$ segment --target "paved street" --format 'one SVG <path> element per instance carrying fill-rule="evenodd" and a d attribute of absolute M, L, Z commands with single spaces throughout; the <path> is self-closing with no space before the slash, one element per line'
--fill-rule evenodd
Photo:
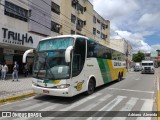
<path fill-rule="evenodd" d="M 148 120 L 152 119 L 153 120 L 157 118 L 152 118 L 148 117 L 146 118 L 138 117 L 140 118 L 134 117 L 109 117 L 101 118 L 95 117 L 98 111 L 103 111 L 105 115 L 105 111 L 155 111 L 154 92 L 154 85 L 156 77 L 156 74 L 140 74 L 140 72 L 129 72 L 126 77 L 126 78 L 119 82 L 116 82 L 116 81 L 98 88 L 97 88 L 95 93 L 89 96 L 84 95 L 86 94 L 81 94 L 71 98 L 56 97 L 50 96 L 38 95 L 25 100 L 0 106 L 0 111 L 53 111 L 73 111 L 72 115 L 73 114 L 76 115 L 80 114 L 85 117 L 85 113 L 83 111 L 97 111 L 93 115 L 94 116 L 80 118 L 70 117 L 64 117 L 68 120 L 73 119 L 78 119 L 80 120 L 85 119 L 90 120 L 95 119 L 102 120 L 100 119 L 107 120 Z M 65 119 L 60 117 L 58 118 L 51 117 L 47 117 L 42 120 L 47 119 L 45 120 L 52 119 L 60 119 L 58 120 Z M 23 120 L 30 119 L 34 119 L 32 118 L 23 118 Z M 58 113 L 59 112 L 56 113 L 63 115 L 62 112 Z M 75 112 L 77 111 L 81 111 L 83 112 Z M 18 118 L 13 119 L 17 120 Z M 37 120 L 41 119 L 37 118 Z M 0 118 L 3 119 L 5 118 Z"/>

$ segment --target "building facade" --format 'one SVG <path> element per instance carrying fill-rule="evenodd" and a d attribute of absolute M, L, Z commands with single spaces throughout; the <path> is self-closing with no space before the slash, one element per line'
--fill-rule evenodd
<path fill-rule="evenodd" d="M 109 48 L 112 48 L 122 53 L 126 56 L 126 66 L 127 68 L 131 68 L 132 62 L 132 46 L 128 43 L 129 42 L 124 39 L 111 39 L 110 42 L 109 46 L 111 47 Z"/>
<path fill-rule="evenodd" d="M 61 5 L 61 23 L 62 27 L 61 30 L 61 34 L 77 34 L 86 36 L 90 38 L 94 39 L 102 44 L 107 45 L 109 45 L 110 33 L 110 22 L 101 17 L 94 9 L 93 5 L 87 0 L 62 0 Z"/>
<path fill-rule="evenodd" d="M 0 6 L 0 62 L 6 62 L 9 67 L 10 73 L 12 70 L 12 66 L 14 61 L 18 62 L 21 70 L 19 71 L 23 71 L 22 56 L 25 50 L 32 48 L 36 48 L 40 40 L 45 37 L 49 36 L 53 36 L 71 34 L 78 34 L 86 36 L 95 39 L 99 42 L 106 44 L 109 39 L 109 31 L 110 25 L 109 21 L 104 19 L 93 10 L 93 5 L 87 0 L 40 0 L 42 1 L 36 0 L 31 0 L 27 1 L 21 0 L 0 0 L 1 5 Z M 33 61 L 33 55 L 31 54 L 27 59 L 27 60 L 31 65 Z M 96 32 L 95 30 L 96 27 Z"/>

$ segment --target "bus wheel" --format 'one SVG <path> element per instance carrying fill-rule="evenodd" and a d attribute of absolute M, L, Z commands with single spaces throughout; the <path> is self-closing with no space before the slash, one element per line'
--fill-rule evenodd
<path fill-rule="evenodd" d="M 95 86 L 94 80 L 90 79 L 89 81 L 87 94 L 89 95 L 93 93 L 94 92 Z"/>
<path fill-rule="evenodd" d="M 121 81 L 122 79 L 121 74 L 120 76 L 120 72 L 118 76 L 118 81 Z"/>

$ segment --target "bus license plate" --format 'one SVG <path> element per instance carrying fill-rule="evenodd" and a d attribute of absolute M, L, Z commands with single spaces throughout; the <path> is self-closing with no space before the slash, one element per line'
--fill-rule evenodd
<path fill-rule="evenodd" d="M 43 93 L 49 94 L 49 91 L 47 90 L 43 90 Z"/>

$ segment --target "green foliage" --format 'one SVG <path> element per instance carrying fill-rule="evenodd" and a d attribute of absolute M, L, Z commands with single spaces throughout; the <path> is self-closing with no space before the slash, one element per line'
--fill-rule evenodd
<path fill-rule="evenodd" d="M 145 59 L 145 57 L 144 53 L 143 53 L 139 51 L 138 52 L 138 53 L 133 55 L 132 61 L 133 60 L 135 62 L 140 62 Z"/>

